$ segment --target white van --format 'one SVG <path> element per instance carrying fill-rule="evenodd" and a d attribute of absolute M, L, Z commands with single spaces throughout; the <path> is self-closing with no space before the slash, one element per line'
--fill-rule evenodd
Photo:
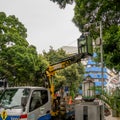
<path fill-rule="evenodd" d="M 0 120 L 50 120 L 51 118 L 51 113 L 50 115 L 51 107 L 51 100 L 50 93 L 48 89 L 43 87 L 31 87 L 27 86 L 29 87 L 24 86 L 26 87 L 16 87 L 6 88 L 6 89 L 2 94 L 0 97 Z"/>

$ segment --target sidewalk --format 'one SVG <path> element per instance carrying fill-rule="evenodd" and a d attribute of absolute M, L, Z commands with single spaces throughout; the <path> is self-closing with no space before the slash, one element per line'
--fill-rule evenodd
<path fill-rule="evenodd" d="M 113 117 L 110 115 L 107 117 L 105 117 L 105 120 L 120 120 L 120 117 Z"/>
<path fill-rule="evenodd" d="M 105 120 L 120 120 L 120 117 L 112 117 L 112 111 L 110 109 L 111 113 L 110 111 L 111 114 L 109 116 L 105 116 Z"/>

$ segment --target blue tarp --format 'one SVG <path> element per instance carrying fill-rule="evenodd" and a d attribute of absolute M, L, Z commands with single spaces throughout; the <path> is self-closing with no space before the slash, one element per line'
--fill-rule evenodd
<path fill-rule="evenodd" d="M 96 65 L 96 62 L 92 61 L 93 60 L 88 60 L 87 65 Z"/>
<path fill-rule="evenodd" d="M 97 81 L 96 83 L 95 81 L 95 86 L 102 86 L 102 82 L 101 81 Z M 104 85 L 108 84 L 106 83 L 108 82 L 104 82 Z"/>
<path fill-rule="evenodd" d="M 85 71 L 88 72 L 102 72 L 102 71 L 101 67 L 97 67 L 93 66 L 95 67 L 86 67 Z M 107 72 L 107 69 L 105 68 L 103 68 L 103 72 Z"/>

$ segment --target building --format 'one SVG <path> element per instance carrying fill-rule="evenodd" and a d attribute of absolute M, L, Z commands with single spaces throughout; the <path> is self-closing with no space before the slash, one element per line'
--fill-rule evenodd
<path fill-rule="evenodd" d="M 78 48 L 73 46 L 64 46 L 60 48 L 63 49 L 66 53 L 67 54 L 74 54 L 78 53 Z"/>

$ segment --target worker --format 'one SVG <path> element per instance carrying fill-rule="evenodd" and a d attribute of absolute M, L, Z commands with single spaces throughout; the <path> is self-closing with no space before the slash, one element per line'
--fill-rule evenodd
<path fill-rule="evenodd" d="M 70 94 L 66 93 L 65 100 L 66 103 L 68 103 L 69 99 L 69 95 Z"/>

